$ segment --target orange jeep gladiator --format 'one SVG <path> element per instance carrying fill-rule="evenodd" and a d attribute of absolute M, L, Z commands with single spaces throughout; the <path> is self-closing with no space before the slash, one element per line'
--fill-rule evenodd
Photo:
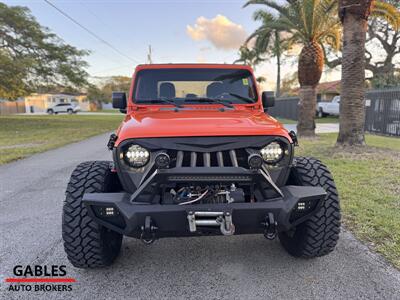
<path fill-rule="evenodd" d="M 93 161 L 81 163 L 73 172 L 69 181 L 63 206 L 62 233 L 65 250 L 70 261 L 75 267 L 88 268 L 110 265 L 119 254 L 123 235 L 135 237 L 148 245 L 163 237 L 188 237 L 213 235 L 262 234 L 269 240 L 278 236 L 283 247 L 293 256 L 310 258 L 325 255 L 333 250 L 337 242 L 340 229 L 340 212 L 338 195 L 333 178 L 325 165 L 317 159 L 293 156 L 297 140 L 295 132 L 289 132 L 266 112 L 274 103 L 273 92 L 259 93 L 252 70 L 249 66 L 221 64 L 153 64 L 137 66 L 128 97 L 122 92 L 113 92 L 113 105 L 126 115 L 116 133 L 111 135 L 108 146 L 113 155 L 113 161 Z"/>

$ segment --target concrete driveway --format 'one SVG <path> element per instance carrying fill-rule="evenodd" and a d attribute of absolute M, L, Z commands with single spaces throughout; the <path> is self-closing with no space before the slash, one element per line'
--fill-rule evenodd
<path fill-rule="evenodd" d="M 339 123 L 317 123 L 316 126 L 316 133 L 332 133 L 339 132 Z M 296 125 L 297 124 L 284 124 L 285 128 L 290 131 L 292 130 L 296 132 L 297 132 Z"/>
<path fill-rule="evenodd" d="M 226 237 L 214 237 L 158 240 L 151 246 L 146 246 L 134 239 L 124 238 L 121 255 L 113 266 L 104 269 L 82 270 L 73 268 L 66 259 L 61 238 L 61 212 L 65 188 L 71 171 L 81 161 L 112 158 L 105 146 L 109 135 L 103 135 L 40 154 L 0 167 L 0 298 L 5 299 L 139 299 L 181 298 L 200 299 L 363 299 L 400 299 L 400 272 L 389 265 L 379 256 L 372 253 L 344 229 L 337 249 L 331 255 L 313 260 L 295 259 L 285 253 L 277 240 L 271 242 L 258 235 Z M 4 278 L 13 276 L 12 269 L 17 265 L 67 265 L 67 276 L 77 279 L 77 283 L 72 284 L 72 292 L 7 292 L 9 284 L 4 282 Z"/>

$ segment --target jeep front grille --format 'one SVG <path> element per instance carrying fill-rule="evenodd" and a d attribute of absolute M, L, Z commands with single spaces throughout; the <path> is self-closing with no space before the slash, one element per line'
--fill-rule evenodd
<path fill-rule="evenodd" d="M 247 153 L 245 149 L 237 149 L 235 150 L 222 151 L 212 152 L 205 152 L 183 151 L 179 151 L 169 150 L 167 151 L 171 159 L 171 167 L 244 167 L 248 168 L 247 161 Z"/>

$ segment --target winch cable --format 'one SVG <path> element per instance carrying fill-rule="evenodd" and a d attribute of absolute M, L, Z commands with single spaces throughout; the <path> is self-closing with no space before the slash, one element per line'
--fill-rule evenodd
<path fill-rule="evenodd" d="M 185 202 L 180 203 L 177 205 L 182 205 L 189 204 L 199 201 L 205 197 L 209 190 L 207 190 L 197 198 L 196 199 Z"/>

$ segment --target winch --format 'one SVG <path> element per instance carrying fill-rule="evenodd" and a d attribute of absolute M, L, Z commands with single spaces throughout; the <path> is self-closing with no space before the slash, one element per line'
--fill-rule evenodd
<path fill-rule="evenodd" d="M 233 235 L 235 231 L 235 227 L 232 221 L 232 214 L 229 212 L 224 212 L 202 211 L 190 211 L 187 216 L 189 225 L 190 232 L 196 232 L 198 228 L 213 227 L 220 227 L 221 234 L 229 236 L 229 235 Z"/>
<path fill-rule="evenodd" d="M 233 182 L 231 185 L 218 185 L 196 186 L 183 186 L 176 190 L 172 188 L 169 193 L 172 199 L 174 204 L 182 205 L 198 203 L 206 203 L 210 204 L 214 203 L 222 203 L 245 202 L 244 190 L 241 188 L 237 188 Z"/>

